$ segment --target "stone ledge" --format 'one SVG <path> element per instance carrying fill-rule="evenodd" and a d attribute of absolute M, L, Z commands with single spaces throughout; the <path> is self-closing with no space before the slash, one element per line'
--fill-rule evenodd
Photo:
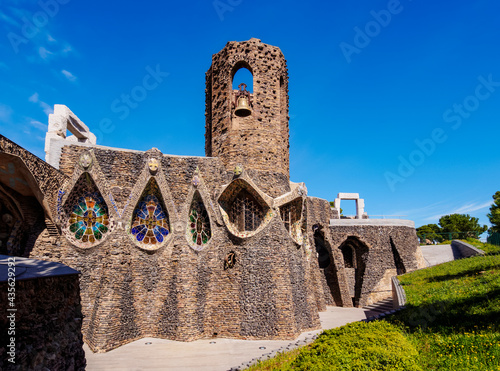
<path fill-rule="evenodd" d="M 485 253 L 484 251 L 479 249 L 468 243 L 458 240 L 453 240 L 451 244 L 451 246 L 453 250 L 457 249 L 459 252 L 462 258 L 465 258 L 477 255 L 484 255 Z"/>
<path fill-rule="evenodd" d="M 392 286 L 392 291 L 393 305 L 394 309 L 397 309 L 402 307 L 406 305 L 406 294 L 403 287 L 402 286 L 397 277 L 398 276 L 394 276 L 391 278 Z"/>

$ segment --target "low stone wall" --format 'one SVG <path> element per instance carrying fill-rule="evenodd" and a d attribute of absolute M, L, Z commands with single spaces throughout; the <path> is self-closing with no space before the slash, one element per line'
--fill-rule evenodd
<path fill-rule="evenodd" d="M 395 276 L 391 278 L 392 286 L 392 293 L 393 305 L 394 309 L 398 309 L 406 304 L 406 294 L 401 284 L 396 276 Z"/>
<path fill-rule="evenodd" d="M 86 362 L 81 331 L 82 319 L 78 272 L 61 264 L 30 259 L 0 255 L 0 325 L 0 370 L 85 370 Z"/>
<path fill-rule="evenodd" d="M 453 240 L 451 246 L 454 253 L 457 251 L 459 252 L 459 258 L 465 258 L 477 255 L 483 255 L 485 254 L 483 250 L 478 249 L 472 245 L 469 244 L 465 242 L 458 240 Z"/>

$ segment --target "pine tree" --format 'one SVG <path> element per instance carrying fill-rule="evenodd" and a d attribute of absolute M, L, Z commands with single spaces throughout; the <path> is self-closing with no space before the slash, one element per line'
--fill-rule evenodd
<path fill-rule="evenodd" d="M 489 228 L 489 233 L 490 235 L 494 233 L 500 233 L 500 191 L 497 191 L 492 197 L 494 201 L 494 202 L 490 208 L 490 213 L 486 215 L 489 219 L 489 220 L 492 225 L 490 229 Z"/>

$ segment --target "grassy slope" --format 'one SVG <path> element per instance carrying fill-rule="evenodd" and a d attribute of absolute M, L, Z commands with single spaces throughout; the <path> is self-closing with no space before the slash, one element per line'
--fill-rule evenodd
<path fill-rule="evenodd" d="M 473 242 L 489 255 L 455 261 L 405 275 L 400 277 L 407 295 L 408 303 L 405 309 L 390 317 L 387 322 L 356 323 L 337 329 L 326 331 L 312 344 L 250 368 L 250 370 L 444 370 L 491 370 L 500 371 L 500 247 Z"/>

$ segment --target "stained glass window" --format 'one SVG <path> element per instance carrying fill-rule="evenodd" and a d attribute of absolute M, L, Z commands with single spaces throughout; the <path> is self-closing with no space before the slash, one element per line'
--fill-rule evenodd
<path fill-rule="evenodd" d="M 71 233 L 74 233 L 74 237 L 83 243 L 93 243 L 102 239 L 104 234 L 108 232 L 109 228 L 109 222 L 108 211 L 103 199 L 97 192 L 93 193 L 88 193 L 84 196 L 80 197 L 75 205 L 69 218 L 69 229 Z"/>
<path fill-rule="evenodd" d="M 236 227 L 240 231 L 255 231 L 261 223 L 263 218 L 263 209 L 254 197 L 246 190 L 242 190 L 235 199 L 232 204 L 230 212 L 230 220 Z"/>
<path fill-rule="evenodd" d="M 143 198 L 135 210 L 132 225 L 131 232 L 135 237 L 137 241 L 147 245 L 154 245 L 160 243 L 162 243 L 169 233 L 168 215 L 164 212 L 160 202 L 155 195 L 149 194 Z"/>
<path fill-rule="evenodd" d="M 206 209 L 200 197 L 196 194 L 191 205 L 189 218 L 188 229 L 192 242 L 197 245 L 202 245 L 207 243 L 211 237 L 211 233 L 209 217 Z"/>

